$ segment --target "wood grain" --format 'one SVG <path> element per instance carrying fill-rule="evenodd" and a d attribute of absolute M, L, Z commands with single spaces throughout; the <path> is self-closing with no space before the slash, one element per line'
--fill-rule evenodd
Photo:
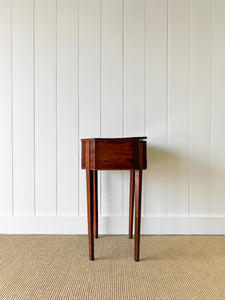
<path fill-rule="evenodd" d="M 87 140 L 90 144 L 90 169 L 95 170 L 123 170 L 140 169 L 138 168 L 146 169 L 147 166 L 146 161 L 146 141 L 141 141 L 144 137 L 140 137 L 140 142 L 136 139 L 129 138 L 124 140 L 120 139 L 88 139 L 82 139 L 82 168 L 87 168 L 86 161 L 87 163 L 86 153 L 85 149 Z M 142 151 L 141 159 L 139 157 L 139 152 Z M 139 149 L 139 144 L 141 146 Z"/>
<path fill-rule="evenodd" d="M 130 186 L 129 203 L 129 238 L 132 239 L 133 233 L 133 222 L 134 214 L 133 216 L 134 210 L 134 192 L 135 176 L 135 172 L 136 171 L 132 170 L 130 172 Z"/>
<path fill-rule="evenodd" d="M 96 169 L 94 172 L 93 170 L 93 195 L 94 211 L 94 232 L 95 238 L 98 238 L 98 174 Z"/>
<path fill-rule="evenodd" d="M 134 250 L 134 259 L 135 261 L 139 261 L 140 253 L 140 236 L 141 218 L 141 201 L 142 183 L 142 170 L 135 170 L 135 231 Z"/>
<path fill-rule="evenodd" d="M 94 222 L 93 209 L 93 171 L 88 169 L 86 171 L 86 175 L 87 193 L 87 203 L 88 221 L 88 230 L 89 248 L 89 258 L 90 260 L 94 260 L 94 234 L 93 229 L 94 231 L 94 225 L 93 220 Z"/>

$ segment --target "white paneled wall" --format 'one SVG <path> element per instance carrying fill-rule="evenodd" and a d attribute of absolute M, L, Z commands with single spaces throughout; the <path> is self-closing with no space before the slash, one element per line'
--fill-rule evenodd
<path fill-rule="evenodd" d="M 189 149 L 190 153 L 190 174 L 190 194 L 189 211 L 191 215 L 206 214 L 211 215 L 210 201 L 211 197 L 211 144 L 212 140 L 211 131 L 211 115 L 212 93 L 212 50 L 211 31 L 212 27 L 211 2 L 210 0 L 199 0 L 197 1 L 192 1 L 190 5 L 191 22 L 190 27 L 190 39 L 191 49 L 190 54 L 191 58 L 190 63 L 190 139 L 189 141 L 190 145 Z"/>
<path fill-rule="evenodd" d="M 12 144 L 13 136 L 12 125 L 13 121 L 12 106 L 12 42 L 11 38 L 12 28 L 12 16 L 11 5 L 10 1 L 1 0 L 0 3 L 0 69 L 0 215 L 11 215 L 13 207 L 13 191 L 12 187 L 13 183 L 13 170 L 12 155 L 13 149 Z"/>
<path fill-rule="evenodd" d="M 142 219 L 142 233 L 176 233 L 225 233 L 225 32 L 225 0 L 32 0 L 0 0 L 0 233 L 86 233 L 86 196 L 85 171 L 81 169 L 80 139 L 86 137 L 148 136 L 148 170 L 144 171 Z M 128 211 L 129 173 L 125 171 L 100 172 L 99 191 L 100 233 L 127 233 Z"/>
<path fill-rule="evenodd" d="M 106 137 L 112 137 L 123 136 L 123 54 L 124 49 L 123 32 L 124 28 L 123 1 L 117 1 L 107 0 L 101 2 L 101 92 L 101 115 L 100 124 L 101 136 Z M 106 201 L 101 201 L 101 215 L 123 215 L 123 186 L 122 171 L 104 172 L 103 170 L 101 178 L 101 193 L 102 199 L 109 199 Z"/>
<path fill-rule="evenodd" d="M 57 88 L 57 160 L 57 215 L 78 215 L 78 191 L 79 184 L 78 180 L 79 172 L 79 156 L 78 158 L 79 145 L 78 141 L 79 137 L 79 129 L 78 95 L 78 77 L 79 79 L 78 68 L 79 64 L 78 57 L 78 1 L 70 0 L 61 0 L 57 2 Z"/>

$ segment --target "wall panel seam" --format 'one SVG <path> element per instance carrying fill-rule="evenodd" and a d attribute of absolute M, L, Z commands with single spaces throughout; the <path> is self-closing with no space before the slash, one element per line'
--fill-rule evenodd
<path fill-rule="evenodd" d="M 211 111 L 210 117 L 211 117 L 210 123 L 211 127 L 211 139 L 210 144 L 211 148 L 210 167 L 210 183 L 211 187 L 210 208 L 210 216 L 212 216 L 212 207 L 213 199 L 214 183 L 214 179 L 213 175 L 214 171 L 213 149 L 214 136 L 213 133 L 214 128 L 213 124 L 214 120 L 213 116 L 214 110 L 214 105 L 213 86 L 214 82 L 213 77 L 213 5 L 214 1 L 212 0 L 211 1 L 211 44 L 211 103 L 210 107 Z"/>
<path fill-rule="evenodd" d="M 124 62 L 125 40 L 125 0 L 121 0 L 123 1 L 122 6 L 122 24 L 123 28 L 122 29 L 122 135 L 124 138 L 124 124 L 125 120 L 124 115 Z"/>
<path fill-rule="evenodd" d="M 79 119 L 80 115 L 79 114 L 79 0 L 77 0 L 77 39 L 77 139 L 78 137 L 77 143 L 77 147 L 78 151 L 77 156 L 78 156 L 77 175 L 78 184 L 77 193 L 77 215 L 79 215 L 79 194 L 80 186 L 79 188 L 80 180 L 79 176 L 80 170 L 80 163 L 79 159 L 80 147 L 80 142 L 79 123 Z"/>
<path fill-rule="evenodd" d="M 169 110 L 168 112 L 169 104 L 169 0 L 167 0 L 167 42 L 166 48 L 167 46 L 167 62 L 166 69 L 167 67 L 166 73 L 167 71 L 166 77 L 167 75 L 166 82 L 166 95 L 167 99 L 166 104 L 166 191 L 165 210 L 165 214 L 167 217 L 168 213 L 168 157 L 169 159 L 168 150 L 168 143 L 169 125 Z"/>
<path fill-rule="evenodd" d="M 101 129 L 102 124 L 101 120 L 102 116 L 102 2 L 103 1 L 99 0 L 99 19 L 100 17 L 99 25 L 100 43 L 100 47 L 99 60 L 100 64 L 99 73 L 100 80 L 99 81 L 100 86 L 99 87 L 100 91 L 99 95 L 100 93 L 99 101 L 101 102 L 99 103 L 100 111 L 99 125 L 100 133 L 100 138 L 102 135 L 102 127 Z"/>
<path fill-rule="evenodd" d="M 102 134 L 102 130 L 101 128 L 102 124 L 101 120 L 102 116 L 102 2 L 103 1 L 99 0 L 99 16 L 100 20 L 99 24 L 100 42 L 100 54 L 99 52 L 100 57 L 99 62 L 100 60 L 100 68 L 99 72 L 100 80 L 99 79 L 100 87 L 100 94 L 99 92 L 100 97 L 99 102 L 100 100 L 100 116 L 99 120 L 100 124 L 99 123 L 100 135 L 101 138 Z M 102 173 L 97 171 L 97 175 L 99 173 L 100 180 L 99 181 L 100 200 L 99 202 L 100 208 L 100 215 L 102 215 L 102 181 L 103 179 L 101 174 Z"/>
<path fill-rule="evenodd" d="M 125 38 L 125 30 L 124 32 L 125 26 L 125 0 L 122 0 L 122 106 L 122 137 L 124 137 L 124 101 L 124 56 Z M 122 171 L 122 190 L 121 188 L 122 196 L 122 216 L 123 214 L 124 196 L 123 194 L 124 186 L 124 171 Z"/>
<path fill-rule="evenodd" d="M 80 36 L 79 19 L 79 15 L 80 17 L 79 10 L 79 1 L 81 0 L 77 0 L 77 28 L 78 40 L 77 38 L 78 44 L 78 49 L 77 47 L 78 55 L 77 59 L 78 67 L 77 73 L 78 77 L 77 78 L 78 82 L 77 86 L 78 90 L 77 89 L 78 103 L 78 107 L 77 105 L 78 113 L 78 171 L 77 169 L 78 177 L 78 192 L 77 211 L 78 217 L 79 215 L 79 210 L 80 192 L 79 194 L 80 189 L 79 184 L 80 186 L 80 96 L 80 77 L 79 79 L 80 71 L 80 59 L 79 61 L 80 53 Z"/>
<path fill-rule="evenodd" d="M 147 6 L 148 0 L 145 0 L 145 16 L 144 39 L 144 137 L 146 134 L 146 119 L 147 95 Z M 142 191 L 143 189 L 142 204 L 143 208 L 142 213 L 143 211 L 143 216 L 145 216 L 145 191 L 144 184 L 145 186 L 145 182 L 143 179 L 143 186 Z M 148 139 L 147 140 L 148 142 Z"/>
<path fill-rule="evenodd" d="M 11 157 L 12 161 L 12 171 L 11 169 L 12 177 L 12 216 L 14 216 L 14 129 L 13 131 L 14 123 L 14 107 L 13 103 L 14 99 L 13 86 L 13 53 L 12 55 L 13 47 L 13 0 L 11 0 L 11 144 L 12 142 L 11 149 L 12 153 Z"/>
<path fill-rule="evenodd" d="M 58 214 L 58 0 L 55 0 L 56 10 L 56 33 L 55 37 L 56 55 L 56 59 L 55 80 L 56 84 L 55 89 L 56 97 L 55 101 L 56 109 L 55 107 L 56 121 L 55 119 L 56 127 L 55 131 L 56 137 L 56 142 L 55 140 L 56 150 L 56 172 L 55 176 L 56 184 L 56 200 L 55 198 L 56 204 L 56 217 Z"/>
<path fill-rule="evenodd" d="M 33 139 L 34 146 L 33 144 L 34 158 L 33 164 L 34 168 L 34 216 L 36 216 L 36 150 L 35 152 L 36 144 L 36 120 L 35 115 L 36 117 L 35 110 L 35 70 L 35 66 L 36 68 L 35 61 L 35 0 L 33 0 L 33 136 L 34 134 Z"/>
<path fill-rule="evenodd" d="M 192 194 L 191 191 L 191 153 L 192 155 L 191 146 L 191 131 L 192 127 L 191 120 L 191 110 L 192 106 L 191 99 L 191 24 L 192 20 L 191 15 L 191 1 L 193 0 L 189 0 L 189 92 L 188 98 L 189 102 L 189 119 L 188 117 L 189 123 L 189 127 L 188 125 L 189 132 L 189 136 L 188 159 L 188 216 L 190 215 L 191 201 Z"/>

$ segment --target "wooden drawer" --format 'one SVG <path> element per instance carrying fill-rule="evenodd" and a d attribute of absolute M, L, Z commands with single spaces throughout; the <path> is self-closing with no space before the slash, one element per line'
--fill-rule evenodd
<path fill-rule="evenodd" d="M 142 169 L 147 169 L 146 150 L 146 142 L 141 139 L 124 138 L 118 139 L 109 139 L 98 138 L 94 139 L 86 139 L 82 140 L 82 169 L 103 170 L 121 170 Z"/>

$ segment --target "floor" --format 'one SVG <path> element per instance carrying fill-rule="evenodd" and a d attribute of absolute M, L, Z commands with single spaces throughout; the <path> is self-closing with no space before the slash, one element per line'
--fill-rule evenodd
<path fill-rule="evenodd" d="M 141 261 L 137 263 L 133 261 L 133 240 L 129 240 L 127 236 L 101 236 L 95 243 L 95 261 L 88 261 L 88 243 L 87 236 L 59 235 L 0 235 L 0 299 L 30 299 L 105 299 L 162 299 L 181 300 L 188 299 L 225 299 L 225 236 L 141 236 Z"/>

